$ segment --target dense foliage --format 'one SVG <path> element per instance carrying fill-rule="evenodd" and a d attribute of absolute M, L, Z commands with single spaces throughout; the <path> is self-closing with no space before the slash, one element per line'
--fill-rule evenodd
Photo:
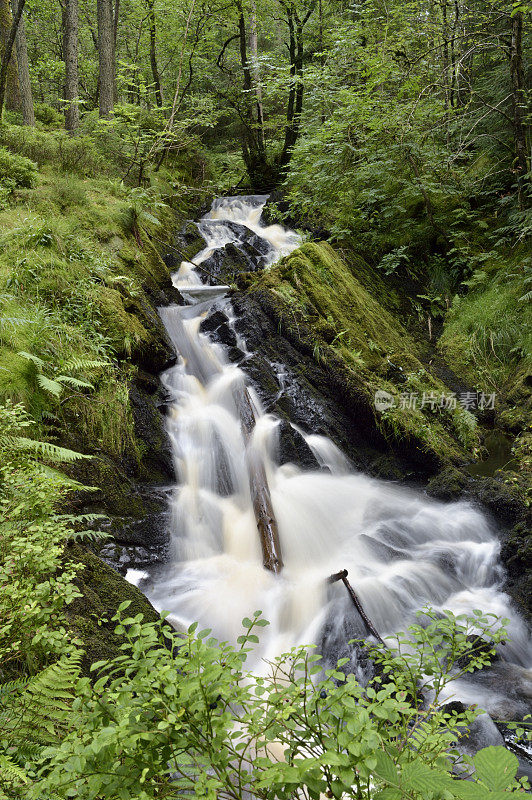
<path fill-rule="evenodd" d="M 122 653 L 111 661 L 94 663 L 92 680 L 81 675 L 82 642 L 66 635 L 64 611 L 77 594 L 73 579 L 81 565 L 63 563 L 63 544 L 82 520 L 55 513 L 51 498 L 74 487 L 39 461 L 37 444 L 30 449 L 24 444 L 28 419 L 20 407 L 4 406 L 1 417 L 2 579 L 0 645 L 2 653 L 0 780 L 2 796 L 16 798 L 132 798 L 178 797 L 191 792 L 197 796 L 239 798 L 244 791 L 258 798 L 321 796 L 417 800 L 430 798 L 499 799 L 520 792 L 523 783 L 516 781 L 517 758 L 503 747 L 481 750 L 470 764 L 455 748 L 479 713 L 473 709 L 457 710 L 447 704 L 451 682 L 488 664 L 506 632 L 497 620 L 478 613 L 472 619 L 424 612 L 421 621 L 383 647 L 368 647 L 376 670 L 366 687 L 343 671 L 347 658 L 325 672 L 312 648 L 297 648 L 250 672 L 245 667 L 259 641 L 256 631 L 267 624 L 259 612 L 243 622 L 244 631 L 236 646 L 218 642 L 195 627 L 180 635 L 164 622 L 145 624 L 141 615 L 126 617 L 127 602 L 118 609 L 116 633 L 123 638 Z M 458 779 L 475 769 L 473 783 Z"/>

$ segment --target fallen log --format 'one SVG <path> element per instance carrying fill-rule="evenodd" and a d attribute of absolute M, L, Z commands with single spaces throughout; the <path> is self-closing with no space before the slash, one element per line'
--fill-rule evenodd
<path fill-rule="evenodd" d="M 246 453 L 249 477 L 250 489 L 257 526 L 261 543 L 264 567 L 276 574 L 280 572 L 283 566 L 278 527 L 273 508 L 269 486 L 264 465 L 260 459 L 254 458 L 252 452 L 247 446 L 250 442 L 256 421 L 255 414 L 248 389 L 245 385 L 241 385 L 233 387 L 233 397 L 240 420 L 246 446 Z"/>
<path fill-rule="evenodd" d="M 345 569 L 330 576 L 327 580 L 328 583 L 334 583 L 341 580 L 344 584 L 352 601 L 360 615 L 368 632 L 381 643 L 384 644 L 384 641 L 367 615 L 358 596 L 347 579 L 348 571 Z"/>

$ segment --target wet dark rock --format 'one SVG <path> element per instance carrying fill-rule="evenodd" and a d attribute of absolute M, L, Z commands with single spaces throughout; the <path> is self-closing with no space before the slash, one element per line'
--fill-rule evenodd
<path fill-rule="evenodd" d="M 204 333 L 213 332 L 222 325 L 228 324 L 228 317 L 223 311 L 217 310 L 211 314 L 205 319 L 201 322 L 200 329 Z"/>
<path fill-rule="evenodd" d="M 532 527 L 532 515 L 530 513 L 517 524 L 507 535 L 501 549 L 501 560 L 505 564 L 508 576 L 507 587 L 522 612 L 530 619 L 532 618 L 532 538 L 530 534 Z"/>
<path fill-rule="evenodd" d="M 190 260 L 205 247 L 205 242 L 199 231 L 196 223 L 192 221 L 187 221 L 177 233 L 171 242 L 165 254 L 164 259 L 170 271 L 176 271 L 183 260 Z"/>
<path fill-rule="evenodd" d="M 519 493 L 511 486 L 495 478 L 484 478 L 474 482 L 474 496 L 501 521 L 511 524 L 516 524 L 527 510 Z"/>
<path fill-rule="evenodd" d="M 301 434 L 286 420 L 280 420 L 278 431 L 279 453 L 279 463 L 282 465 L 288 463 L 292 463 L 301 468 L 309 470 L 319 470 L 320 466 L 310 448 Z"/>
<path fill-rule="evenodd" d="M 228 318 L 224 312 L 217 310 L 201 322 L 200 329 L 202 332 L 211 334 L 215 340 L 229 347 L 236 347 L 237 343 L 237 338 L 235 332 L 230 326 Z"/>
<path fill-rule="evenodd" d="M 464 473 L 452 467 L 448 467 L 440 472 L 432 478 L 427 485 L 426 490 L 428 494 L 436 499 L 444 501 L 456 500 L 462 495 L 469 482 Z"/>
<path fill-rule="evenodd" d="M 136 436 L 144 444 L 145 450 L 142 460 L 142 468 L 147 478 L 153 482 L 162 481 L 167 482 L 175 479 L 172 454 L 169 440 L 166 431 L 164 419 L 157 407 L 157 397 L 146 391 L 140 382 L 136 381 L 130 388 L 129 396 Z"/>
<path fill-rule="evenodd" d="M 237 347 L 229 347 L 226 351 L 226 355 L 231 362 L 238 364 L 245 358 L 245 353 Z"/>
<path fill-rule="evenodd" d="M 113 658 L 121 654 L 120 647 L 124 640 L 115 634 L 116 622 L 112 621 L 119 605 L 126 600 L 131 601 L 126 615 L 134 616 L 141 613 L 145 622 L 155 622 L 159 615 L 141 591 L 124 580 L 118 573 L 85 547 L 79 544 L 69 544 L 65 554 L 69 561 L 82 564 L 83 568 L 78 574 L 75 582 L 82 595 L 65 608 L 72 632 L 83 640 L 85 654 L 83 660 L 84 671 L 89 674 L 91 664 L 100 660 Z"/>
<path fill-rule="evenodd" d="M 244 337 L 248 348 L 254 354 L 241 365 L 253 382 L 266 408 L 309 432 L 325 435 L 332 439 L 357 467 L 381 476 L 384 465 L 381 459 L 384 454 L 387 458 L 385 472 L 395 478 L 430 475 L 437 470 L 438 464 L 433 454 L 425 452 L 416 440 L 403 439 L 400 448 L 393 450 L 377 425 L 371 401 L 367 394 L 348 373 L 340 359 L 332 356 L 326 360 L 317 360 L 314 356 L 312 336 L 300 326 L 290 327 L 280 316 L 270 293 L 260 290 L 252 293 L 234 292 L 231 296 L 233 307 L 237 316 L 235 327 Z M 283 387 L 273 372 L 272 364 L 284 364 Z"/>
<path fill-rule="evenodd" d="M 245 241 L 240 244 L 229 243 L 216 251 L 206 260 L 202 264 L 202 275 L 210 284 L 219 283 L 232 284 L 238 275 L 245 273 L 254 272 L 261 268 L 265 262 L 262 254 L 250 241 Z"/>

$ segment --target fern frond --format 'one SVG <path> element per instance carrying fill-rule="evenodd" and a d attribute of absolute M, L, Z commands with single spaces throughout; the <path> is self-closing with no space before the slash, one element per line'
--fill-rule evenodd
<path fill-rule="evenodd" d="M 528 302 L 532 301 L 532 290 L 526 293 L 518 299 L 518 302 Z"/>
<path fill-rule="evenodd" d="M 93 390 L 94 386 L 90 383 L 70 376 L 62 375 L 56 376 L 56 381 L 65 384 L 72 386 L 74 388 L 87 388 Z"/>
<path fill-rule="evenodd" d="M 45 367 L 45 362 L 40 358 L 32 354 L 25 351 L 18 351 L 18 355 L 32 362 L 39 368 Z"/>
<path fill-rule="evenodd" d="M 111 363 L 103 360 L 85 359 L 77 357 L 71 357 L 63 366 L 66 371 L 75 371 L 87 369 L 94 369 L 111 365 Z"/>
<path fill-rule="evenodd" d="M 36 377 L 38 385 L 43 389 L 55 397 L 59 397 L 62 393 L 63 389 L 62 385 L 56 381 L 46 377 L 42 373 L 38 373 Z"/>
<path fill-rule="evenodd" d="M 4 703 L 5 696 L 13 694 L 22 691 L 28 681 L 20 678 L 11 681 L 0 684 L 0 703 Z"/>
<path fill-rule="evenodd" d="M 69 538 L 69 540 L 74 542 L 81 541 L 101 542 L 111 538 L 111 534 L 107 532 L 103 531 L 95 530 L 82 530 L 84 531 L 74 532 Z"/>
<path fill-rule="evenodd" d="M 21 784 L 26 784 L 30 782 L 25 771 L 25 770 L 15 763 L 9 755 L 5 753 L 0 753 L 0 786 L 2 783 Z"/>
<path fill-rule="evenodd" d="M 40 456 L 52 461 L 63 462 L 71 462 L 83 459 L 91 459 L 92 456 L 76 452 L 50 443 L 18 436 L 13 438 L 14 445 L 22 450 L 31 451 L 35 456 Z"/>

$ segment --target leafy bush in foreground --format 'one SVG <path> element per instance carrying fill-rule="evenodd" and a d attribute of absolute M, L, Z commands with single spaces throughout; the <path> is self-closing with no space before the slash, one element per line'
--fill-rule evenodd
<path fill-rule="evenodd" d="M 141 617 L 123 618 L 126 602 L 119 608 L 117 633 L 127 636 L 121 657 L 94 665 L 99 676 L 94 684 L 79 678 L 60 699 L 70 698 L 61 720 L 55 719 L 56 741 L 41 748 L 39 777 L 25 791 L 28 798 L 147 798 L 194 796 L 241 799 L 244 792 L 263 800 L 326 797 L 386 800 L 500 800 L 523 790 L 516 780 L 517 758 L 503 747 L 490 747 L 478 752 L 470 766 L 454 749 L 479 712 L 469 709 L 461 713 L 446 711 L 442 693 L 451 681 L 488 663 L 497 643 L 505 636 L 504 629 L 480 613 L 470 619 L 426 612 L 422 625 L 415 625 L 397 639 L 395 647 L 371 650 L 378 674 L 365 688 L 341 669 L 347 658 L 325 673 L 311 648 L 296 648 L 268 663 L 262 675 L 245 670 L 245 663 L 258 639 L 253 630 L 266 624 L 259 612 L 244 621 L 245 631 L 236 647 L 211 639 L 209 631 L 197 632 L 194 624 L 185 635 L 177 634 L 164 622 L 143 625 Z M 460 780 L 456 775 L 470 772 L 475 769 L 473 781 Z"/>

